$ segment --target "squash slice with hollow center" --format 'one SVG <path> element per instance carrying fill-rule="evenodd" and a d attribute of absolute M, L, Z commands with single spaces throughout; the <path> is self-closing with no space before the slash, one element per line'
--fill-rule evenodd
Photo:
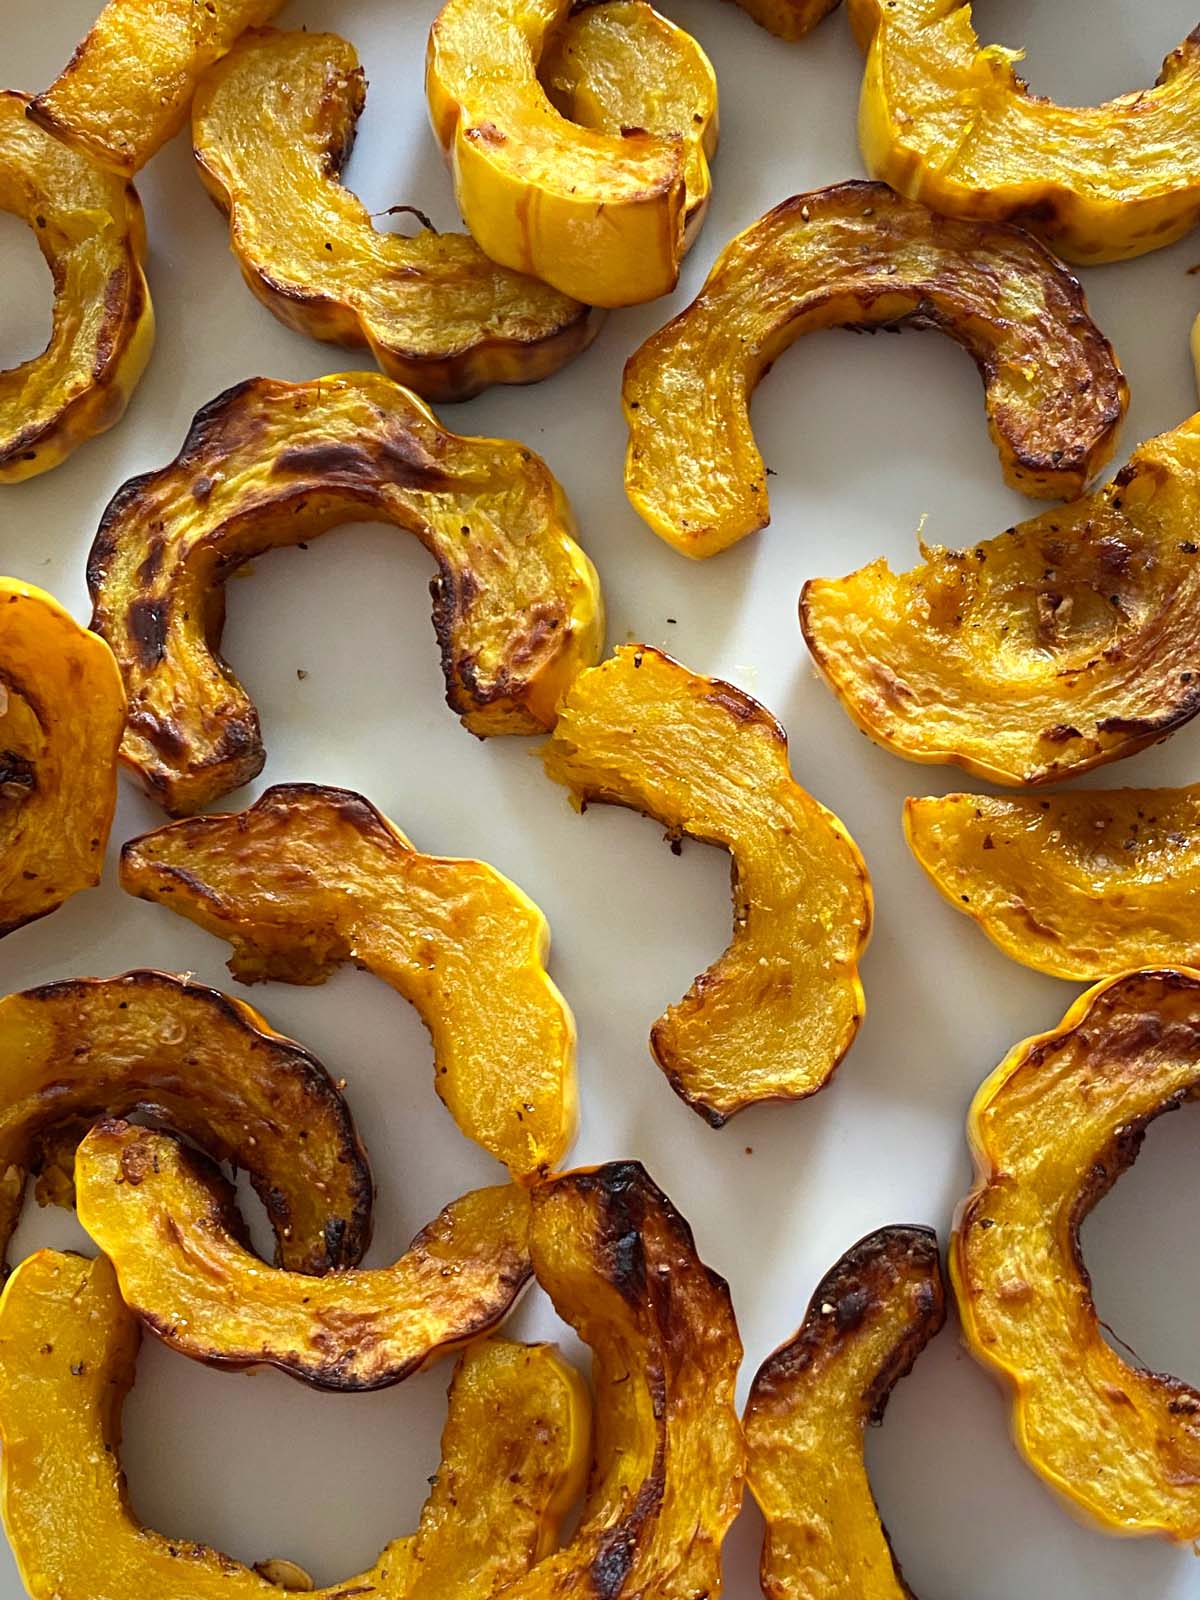
<path fill-rule="evenodd" d="M 80 626 L 50 594 L 14 579 L 0 578 L 0 937 L 55 910 L 77 892 L 98 885 L 117 798 L 117 751 L 125 721 L 125 696 L 116 662 L 104 640 Z"/>
<path fill-rule="evenodd" d="M 988 422 L 1009 485 L 1032 496 L 1054 499 L 1080 494 L 1109 457 L 1128 402 L 1128 388 L 1108 342 L 1092 322 L 1079 283 L 1026 232 L 1001 225 L 948 220 L 876 183 L 848 182 L 786 200 L 736 237 L 719 257 L 696 300 L 643 344 L 625 364 L 623 402 L 629 433 L 625 487 L 636 510 L 656 533 L 683 555 L 709 557 L 769 523 L 766 471 L 750 423 L 750 400 L 758 383 L 782 352 L 806 332 L 831 327 L 937 329 L 959 343 L 975 362 L 983 381 Z"/>
<path fill-rule="evenodd" d="M 370 1171 L 347 1107 L 319 1060 L 274 1030 L 253 1007 L 200 984 L 162 972 L 139 970 L 111 979 L 76 979 L 41 986 L 0 999 L 0 1260 L 19 1217 L 27 1172 L 38 1174 L 38 1198 L 71 1205 L 74 1149 L 93 1120 L 146 1111 L 247 1173 L 272 1222 L 279 1261 L 295 1272 L 318 1274 L 358 1262 L 369 1240 L 372 1196 Z"/>
<path fill-rule="evenodd" d="M 450 705 L 475 734 L 532 733 L 552 726 L 558 697 L 578 670 L 596 659 L 604 626 L 597 579 L 590 562 L 573 538 L 573 519 L 562 490 L 543 462 L 519 443 L 448 434 L 422 402 L 381 374 L 360 372 L 294 384 L 256 378 L 227 391 L 198 413 L 179 456 L 164 469 L 128 481 L 109 503 L 91 551 L 87 575 L 94 605 L 93 627 L 111 643 L 126 683 L 131 708 L 121 756 L 172 815 L 199 810 L 258 775 L 265 759 L 255 707 L 219 653 L 227 580 L 238 567 L 271 549 L 294 546 L 347 522 L 380 521 L 414 534 L 435 558 L 434 618 Z"/>
<path fill-rule="evenodd" d="M 109 1262 L 43 1250 L 17 1268 L 0 1301 L 0 1435 L 3 1441 L 3 1517 L 13 1554 L 32 1600 L 144 1600 L 280 1600 L 281 1587 L 313 1589 L 305 1574 L 291 1562 L 263 1562 L 261 1571 L 278 1574 L 278 1583 L 210 1547 L 162 1535 L 138 1523 L 130 1507 L 120 1462 L 121 1410 L 135 1377 L 140 1327 L 121 1300 Z M 589 1433 L 588 1399 L 581 1381 L 550 1347 L 488 1340 L 462 1355 L 450 1386 L 440 1462 L 416 1533 L 391 1542 L 368 1572 L 313 1592 L 317 1600 L 341 1600 L 368 1593 L 380 1600 L 430 1600 L 430 1596 L 491 1600 L 556 1546 L 563 1517 L 581 1487 Z"/>
<path fill-rule="evenodd" d="M 127 843 L 122 854 L 121 883 L 128 892 L 163 904 L 233 945 L 232 972 L 244 983 L 270 979 L 315 985 L 346 961 L 373 972 L 415 1005 L 433 1038 L 436 1089 L 463 1131 L 522 1179 L 560 1164 L 574 1135 L 576 1118 L 575 1033 L 571 1012 L 545 970 L 550 935 L 543 914 L 514 884 L 483 862 L 423 855 L 367 801 L 349 791 L 292 784 L 269 789 L 247 812 L 187 820 Z"/>
<path fill-rule="evenodd" d="M 763 1592 L 773 1600 L 913 1600 L 894 1560 L 872 1496 L 864 1459 L 864 1429 L 881 1421 L 892 1390 L 945 1322 L 945 1292 L 936 1236 L 924 1227 L 894 1225 L 868 1235 L 846 1253 L 817 1286 L 798 1333 L 764 1362 L 753 1381 L 744 1417 L 748 1457 L 748 1483 L 767 1523 L 760 1570 Z"/>
<path fill-rule="evenodd" d="M 853 1041 L 865 1009 L 857 965 L 869 933 L 873 905 L 865 863 L 842 824 L 792 779 L 784 731 L 764 707 L 728 683 L 698 675 L 649 646 L 622 646 L 603 664 L 580 675 L 564 701 L 554 733 L 542 752 L 547 774 L 568 787 L 577 801 L 623 804 L 654 818 L 676 839 L 685 835 L 727 848 L 731 854 L 735 934 L 728 950 L 657 1023 L 650 1034 L 653 1053 L 678 1094 L 715 1127 L 754 1101 L 801 1098 L 822 1088 Z"/>
<path fill-rule="evenodd" d="M 1019 222 L 1033 229 L 1067 260 L 1092 263 L 1130 258 L 1171 243 L 1193 227 L 1200 216 L 1200 41 L 1194 32 L 1165 61 L 1157 84 L 1090 108 L 1063 107 L 1031 94 L 1014 69 L 1023 52 L 996 45 L 981 46 L 974 30 L 972 6 L 958 0 L 850 0 L 851 23 L 868 53 L 859 111 L 859 140 L 868 172 L 949 215 Z"/>
<path fill-rule="evenodd" d="M 872 739 L 912 761 L 955 765 L 994 783 L 1039 786 L 1130 755 L 1179 728 L 1200 710 L 1200 427 L 1199 416 L 1139 447 L 1110 484 L 1086 498 L 1046 512 L 970 549 L 923 548 L 925 564 L 898 575 L 881 559 L 840 580 L 812 580 L 804 585 L 800 607 L 802 630 L 815 661 L 849 715 Z"/>
<path fill-rule="evenodd" d="M 250 290 L 286 325 L 314 337 L 347 346 L 367 345 L 384 372 L 433 401 L 464 400 L 492 383 L 527 383 L 546 377 L 588 345 L 600 326 L 600 314 L 537 281 L 497 266 L 464 234 L 423 231 L 412 237 L 377 231 L 365 205 L 339 182 L 365 99 L 366 83 L 353 46 L 336 35 L 268 30 L 249 34 L 202 80 L 192 111 L 193 148 L 204 185 L 230 218 L 231 244 Z"/>
<path fill-rule="evenodd" d="M 1146 968 L 1100 983 L 1078 999 L 1057 1028 L 1017 1045 L 978 1091 L 970 1109 L 968 1131 L 978 1176 L 960 1210 L 949 1260 L 965 1341 L 975 1357 L 999 1376 L 1011 1395 L 1016 1444 L 1034 1472 L 1109 1530 L 1192 1541 L 1200 1536 L 1200 1393 L 1178 1379 L 1132 1367 L 1105 1341 L 1080 1248 L 1079 1229 L 1087 1214 L 1137 1156 L 1146 1127 L 1154 1118 L 1200 1096 L 1200 971 Z"/>
<path fill-rule="evenodd" d="M 167 1345 L 196 1360 L 233 1369 L 268 1364 L 323 1390 L 368 1391 L 399 1382 L 450 1351 L 494 1329 L 508 1314 L 529 1278 L 529 1202 L 526 1190 L 514 1184 L 471 1192 L 449 1206 L 421 1233 L 398 1261 L 386 1268 L 346 1270 L 317 1279 L 267 1266 L 247 1247 L 230 1186 L 212 1164 L 168 1135 L 119 1121 L 98 1123 L 79 1146 L 76 1162 L 77 1207 L 81 1224 L 116 1268 L 123 1299 Z"/>
<path fill-rule="evenodd" d="M 0 484 L 17 482 L 57 466 L 81 443 L 113 426 L 123 414 L 149 358 L 154 338 L 154 316 L 143 267 L 147 247 L 141 204 L 134 189 L 34 126 L 27 117 L 28 98 L 11 90 L 0 92 L 0 210 L 21 219 L 32 231 L 53 280 L 54 301 L 51 337 L 44 352 L 0 374 Z"/>
<path fill-rule="evenodd" d="M 936 887 L 955 908 L 969 915 L 1005 954 L 1027 966 L 1064 979 L 1092 981 L 1142 963 L 1200 967 L 1200 785 L 1177 789 L 1080 790 L 1043 797 L 954 794 L 906 801 L 905 830 L 911 850 Z"/>

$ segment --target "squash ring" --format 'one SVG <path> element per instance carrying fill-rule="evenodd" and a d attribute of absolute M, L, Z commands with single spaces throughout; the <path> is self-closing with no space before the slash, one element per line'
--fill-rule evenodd
<path fill-rule="evenodd" d="M 977 1179 L 960 1210 L 949 1258 L 966 1345 L 978 1360 L 998 1375 L 1011 1395 L 1015 1442 L 1031 1468 L 1076 1506 L 1110 1531 L 1190 1541 L 1200 1537 L 1200 1393 L 1178 1379 L 1132 1368 L 1105 1342 L 1079 1246 L 1079 1227 L 1089 1211 L 1137 1156 L 1148 1123 L 1200 1094 L 1200 971 L 1145 968 L 1096 985 L 1077 1000 L 1057 1028 L 1016 1045 L 976 1094 L 967 1120 Z"/>
<path fill-rule="evenodd" d="M 852 1043 L 866 1007 L 857 964 L 871 931 L 872 899 L 866 864 L 843 825 L 794 781 L 788 764 L 786 733 L 765 708 L 729 683 L 695 674 L 648 645 L 627 645 L 598 667 L 582 672 L 566 696 L 543 759 L 548 776 L 567 786 L 580 808 L 592 801 L 628 806 L 660 821 L 674 840 L 686 835 L 730 850 L 735 934 L 728 950 L 657 1023 L 651 1033 L 652 1052 L 678 1094 L 715 1128 L 751 1102 L 806 1097 L 823 1087 Z"/>
<path fill-rule="evenodd" d="M 1090 319 L 1081 285 L 1036 241 L 1016 227 L 948 220 L 876 183 L 850 181 L 786 200 L 737 236 L 719 256 L 696 300 L 643 344 L 626 362 L 622 396 L 629 437 L 625 469 L 626 492 L 641 517 L 672 547 L 697 560 L 716 554 L 770 522 L 765 468 L 751 429 L 749 407 L 753 390 L 781 353 L 806 332 L 822 328 L 933 328 L 948 335 L 972 357 L 983 380 L 989 427 L 1009 486 L 1037 498 L 1060 499 L 1080 494 L 1111 454 L 1128 402 L 1128 387 L 1109 343 Z"/>
<path fill-rule="evenodd" d="M 121 882 L 127 892 L 163 904 L 234 946 L 229 969 L 244 983 L 269 979 L 315 985 L 348 960 L 373 972 L 415 1005 L 434 1039 L 435 1087 L 463 1132 L 523 1179 L 558 1166 L 572 1141 L 576 1124 L 575 1033 L 571 1012 L 544 969 L 550 934 L 541 911 L 512 883 L 485 863 L 423 855 L 367 801 L 345 790 L 289 784 L 269 789 L 248 811 L 186 820 L 129 842 L 122 851 Z"/>
<path fill-rule="evenodd" d="M 87 563 L 95 629 L 111 643 L 125 679 L 131 708 L 121 756 L 172 815 L 200 810 L 259 774 L 265 758 L 256 709 L 217 652 L 224 616 L 224 584 L 234 569 L 269 549 L 299 544 L 349 520 L 383 520 L 415 534 L 439 563 L 431 591 L 449 704 L 475 734 L 532 733 L 552 726 L 557 698 L 580 667 L 596 659 L 604 624 L 595 570 L 574 539 L 571 513 L 561 489 L 543 462 L 518 443 L 460 437 L 442 429 L 425 404 L 381 374 L 358 372 L 295 384 L 257 378 L 228 390 L 198 413 L 177 459 L 160 471 L 132 479 L 116 492 L 104 515 Z"/>

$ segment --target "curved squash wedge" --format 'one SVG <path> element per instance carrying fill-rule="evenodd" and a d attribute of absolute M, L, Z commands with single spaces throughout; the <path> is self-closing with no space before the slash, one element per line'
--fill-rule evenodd
<path fill-rule="evenodd" d="M 573 519 L 561 489 L 542 461 L 516 442 L 461 437 L 444 431 L 423 402 L 379 373 L 359 372 L 295 384 L 255 378 L 226 392 L 198 413 L 178 458 L 160 471 L 129 480 L 109 502 L 87 565 L 96 628 L 113 646 L 129 692 L 130 714 L 121 756 L 172 815 L 197 811 L 258 775 L 265 759 L 256 709 L 217 651 L 223 622 L 225 582 L 238 567 L 271 549 L 297 545 L 347 521 L 380 520 L 413 533 L 439 563 L 432 589 L 449 704 L 475 734 L 530 733 L 552 726 L 557 698 L 580 667 L 595 661 L 604 626 L 596 572 L 573 538 Z"/>
<path fill-rule="evenodd" d="M 17 1268 L 0 1301 L 0 1433 L 3 1443 L 3 1518 L 13 1552 L 31 1600 L 72 1600 L 101 1594 L 115 1600 L 279 1600 L 285 1587 L 313 1589 L 305 1574 L 291 1562 L 266 1562 L 254 1570 L 209 1547 L 164 1536 L 139 1524 L 129 1506 L 119 1455 L 122 1405 L 133 1383 L 140 1336 L 138 1322 L 122 1303 L 109 1262 L 43 1250 Z M 492 1600 L 557 1545 L 562 1518 L 581 1487 L 589 1433 L 588 1397 L 580 1380 L 550 1347 L 488 1340 L 463 1353 L 450 1386 L 440 1463 L 416 1533 L 389 1543 L 374 1568 L 314 1593 L 316 1600 L 345 1600 L 365 1593 L 384 1600 L 416 1600 L 433 1592 L 463 1600 Z"/>
<path fill-rule="evenodd" d="M 10 578 L 0 578 L 0 937 L 55 910 L 75 893 L 99 884 L 117 797 L 117 751 L 125 721 L 125 697 L 116 663 L 104 641 L 83 627 L 47 592 Z"/>
<path fill-rule="evenodd" d="M 1199 416 L 1139 447 L 1110 484 L 1084 499 L 1045 513 L 971 549 L 923 548 L 925 564 L 898 575 L 881 559 L 840 580 L 811 580 L 803 588 L 800 607 L 802 630 L 817 665 L 854 721 L 875 741 L 912 761 L 956 765 L 995 783 L 1036 787 L 1130 755 L 1181 727 L 1200 709 L 1200 420 Z"/>
<path fill-rule="evenodd" d="M 1038 798 L 957 794 L 906 801 L 905 832 L 914 855 L 945 899 L 972 919 L 1007 956 L 1039 971 L 1070 980 L 1092 981 L 1143 963 L 1200 967 L 1200 785 L 1177 789 L 1081 790 Z"/>
<path fill-rule="evenodd" d="M 868 939 L 873 905 L 866 865 L 842 824 L 794 781 L 788 763 L 786 734 L 765 707 L 727 683 L 693 673 L 654 648 L 622 646 L 605 663 L 580 675 L 564 700 L 553 736 L 542 751 L 547 774 L 570 789 L 578 805 L 594 801 L 628 806 L 660 821 L 675 839 L 686 835 L 731 851 L 735 933 L 729 949 L 652 1028 L 652 1052 L 678 1094 L 714 1127 L 755 1101 L 806 1097 L 824 1086 L 854 1039 L 866 1005 L 856 965 Z"/>
<path fill-rule="evenodd" d="M 446 1207 L 391 1267 L 344 1270 L 319 1279 L 265 1267 L 245 1244 L 232 1189 L 211 1164 L 168 1135 L 119 1121 L 100 1122 L 81 1142 L 76 1159 L 77 1208 L 84 1229 L 115 1266 L 124 1302 L 170 1347 L 196 1360 L 223 1367 L 273 1366 L 318 1388 L 341 1391 L 373 1390 L 401 1381 L 450 1351 L 492 1330 L 506 1317 L 530 1277 L 528 1194 L 514 1184 L 472 1192 Z"/>
<path fill-rule="evenodd" d="M 576 1118 L 575 1033 L 571 1012 L 544 969 L 550 934 L 541 911 L 513 884 L 484 862 L 422 855 L 367 800 L 344 790 L 290 784 L 268 790 L 248 811 L 187 820 L 125 844 L 120 879 L 127 892 L 165 905 L 232 944 L 231 970 L 239 980 L 317 984 L 348 960 L 376 974 L 416 1006 L 433 1039 L 436 1090 L 464 1132 L 522 1179 L 560 1164 L 574 1135 Z"/>
<path fill-rule="evenodd" d="M 230 220 L 231 245 L 250 290 L 280 321 L 303 334 L 342 345 L 367 346 L 386 374 L 433 401 L 464 400 L 493 383 L 529 383 L 547 377 L 587 346 L 600 327 L 601 315 L 539 282 L 494 265 L 468 236 L 423 231 L 413 238 L 377 231 L 364 204 L 338 181 L 365 101 L 366 83 L 353 46 L 336 35 L 268 30 L 249 34 L 201 81 L 192 110 L 193 148 L 204 185 Z"/>
<path fill-rule="evenodd" d="M 46 351 L 0 374 L 0 484 L 17 482 L 57 466 L 81 443 L 113 426 L 123 414 L 149 358 L 154 341 L 154 316 L 143 267 L 147 247 L 141 205 L 135 190 L 30 123 L 28 98 L 11 90 L 0 93 L 0 210 L 16 216 L 31 228 L 54 282 L 52 333 Z"/>
<path fill-rule="evenodd" d="M 817 1286 L 798 1333 L 764 1362 L 753 1381 L 744 1416 L 748 1456 L 748 1483 L 767 1523 L 760 1570 L 763 1593 L 774 1600 L 913 1600 L 895 1562 L 872 1495 L 862 1451 L 865 1427 L 880 1422 L 893 1389 L 945 1322 L 945 1291 L 936 1236 L 927 1228 L 895 1224 L 868 1235 L 846 1253 Z"/>
<path fill-rule="evenodd" d="M 1190 1541 L 1200 1536 L 1200 1393 L 1179 1380 L 1129 1366 L 1104 1339 L 1078 1241 L 1081 1222 L 1138 1154 L 1146 1127 L 1155 1117 L 1200 1096 L 1200 971 L 1146 968 L 1099 984 L 1080 997 L 1055 1029 L 1017 1045 L 975 1095 L 967 1125 L 978 1176 L 959 1213 L 949 1260 L 965 1341 L 975 1357 L 999 1376 L 1012 1396 L 1016 1446 L 1035 1473 L 1108 1530 Z"/>
<path fill-rule="evenodd" d="M 951 337 L 973 358 L 984 384 L 988 423 L 1009 485 L 1035 497 L 1058 499 L 1080 494 L 1110 455 L 1129 399 L 1127 384 L 1107 341 L 1091 320 L 1080 284 L 1027 233 L 995 224 L 951 221 L 896 195 L 884 184 L 854 181 L 788 199 L 736 237 L 720 255 L 696 300 L 643 344 L 625 364 L 623 401 L 629 436 L 625 473 L 626 491 L 637 512 L 661 538 L 685 555 L 700 559 L 715 554 L 769 523 L 766 472 L 750 426 L 750 396 L 780 354 L 806 332 L 824 328 L 933 328 Z"/>
<path fill-rule="evenodd" d="M 0 1000 L 0 1260 L 18 1220 L 28 1171 L 37 1174 L 39 1200 L 71 1205 L 75 1147 L 93 1120 L 144 1110 L 201 1144 L 215 1158 L 246 1170 L 273 1226 L 279 1261 L 293 1271 L 315 1275 L 357 1263 L 369 1242 L 372 1198 L 371 1174 L 347 1106 L 320 1062 L 298 1044 L 275 1032 L 254 1008 L 201 984 L 163 972 L 139 970 L 111 979 L 73 979 L 12 994 Z"/>
<path fill-rule="evenodd" d="M 972 5 L 957 0 L 850 0 L 851 19 L 867 54 L 859 115 L 859 139 L 868 172 L 949 215 L 1019 222 L 1037 233 L 1067 260 L 1089 263 L 1126 259 L 1171 244 L 1200 219 L 1200 144 L 1200 40 L 1194 32 L 1166 59 L 1157 84 L 1094 107 L 1069 109 L 1032 95 L 1014 70 L 1022 52 L 995 45 L 981 47 L 974 31 Z"/>

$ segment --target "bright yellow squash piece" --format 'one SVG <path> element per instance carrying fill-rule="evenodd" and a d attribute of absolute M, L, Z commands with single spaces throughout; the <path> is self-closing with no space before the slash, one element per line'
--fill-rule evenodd
<path fill-rule="evenodd" d="M 854 1039 L 865 1009 L 857 965 L 869 933 L 873 905 L 865 862 L 841 823 L 793 780 L 785 733 L 766 708 L 726 682 L 693 673 L 651 647 L 630 644 L 579 677 L 563 702 L 554 734 L 542 751 L 547 774 L 570 789 L 577 802 L 621 803 L 656 819 L 676 838 L 686 835 L 728 849 L 733 859 L 734 937 L 729 949 L 652 1028 L 652 1051 L 678 1094 L 715 1127 L 757 1100 L 803 1098 L 824 1086 Z"/>

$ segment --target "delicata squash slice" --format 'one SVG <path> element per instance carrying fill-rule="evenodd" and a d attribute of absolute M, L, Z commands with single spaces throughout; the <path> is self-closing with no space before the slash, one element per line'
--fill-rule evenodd
<path fill-rule="evenodd" d="M 1078 1241 L 1081 1222 L 1138 1154 L 1148 1123 L 1200 1094 L 1200 972 L 1179 968 L 1146 968 L 1101 983 L 1080 996 L 1057 1028 L 1017 1045 L 977 1092 L 967 1126 L 977 1169 L 976 1183 L 960 1209 L 949 1260 L 966 1345 L 1011 1392 L 1016 1443 L 1032 1469 L 1082 1510 L 1112 1531 L 1191 1541 L 1200 1536 L 1200 1394 L 1182 1381 L 1128 1365 L 1104 1339 Z"/>
<path fill-rule="evenodd" d="M 852 181 L 788 199 L 736 237 L 719 256 L 697 300 L 646 341 L 625 363 L 623 401 L 629 436 L 624 480 L 632 505 L 656 533 L 685 556 L 709 557 L 769 523 L 766 471 L 749 423 L 751 394 L 781 353 L 808 331 L 831 327 L 938 329 L 960 344 L 975 362 L 983 381 L 988 422 L 1009 485 L 1032 496 L 1054 499 L 1078 495 L 1109 457 L 1128 402 L 1128 388 L 1108 342 L 1092 322 L 1079 283 L 1027 233 L 1004 225 L 948 220 L 878 184 Z"/>
<path fill-rule="evenodd" d="M 336 35 L 268 30 L 250 33 L 202 80 L 192 108 L 193 148 L 204 184 L 230 220 L 231 244 L 250 290 L 285 324 L 310 336 L 344 345 L 367 345 L 386 374 L 436 402 L 465 399 L 492 383 L 534 382 L 555 371 L 592 341 L 601 315 L 539 282 L 494 265 L 467 235 L 425 230 L 412 237 L 377 231 L 365 206 L 339 180 L 365 99 L 366 83 L 353 46 Z"/>
<path fill-rule="evenodd" d="M 131 710 L 121 756 L 172 815 L 197 811 L 258 775 L 265 759 L 256 709 L 218 652 L 224 616 L 224 583 L 239 566 L 271 549 L 297 545 L 348 521 L 379 520 L 413 533 L 435 558 L 434 625 L 441 649 L 449 704 L 475 734 L 530 733 L 552 726 L 557 698 L 577 671 L 596 659 L 604 625 L 595 569 L 573 538 L 573 520 L 562 490 L 543 462 L 520 444 L 448 434 L 419 399 L 381 374 L 359 371 L 297 384 L 254 378 L 224 393 L 197 414 L 179 456 L 163 470 L 132 479 L 119 489 L 104 514 L 87 564 L 96 630 L 111 643 L 125 680 Z"/>
<path fill-rule="evenodd" d="M 31 228 L 54 282 L 52 334 L 44 352 L 0 374 L 0 484 L 17 482 L 57 466 L 82 442 L 107 430 L 121 418 L 150 356 L 154 336 L 154 315 L 143 269 L 146 247 L 143 211 L 133 188 L 34 126 L 27 117 L 28 98 L 12 91 L 0 91 L 0 210 L 18 217 Z"/>
<path fill-rule="evenodd" d="M 526 1178 L 559 1165 L 574 1135 L 576 1118 L 575 1035 L 572 1014 L 545 970 L 549 932 L 541 911 L 511 882 L 483 862 L 423 855 L 366 800 L 346 790 L 294 785 L 271 788 L 246 812 L 190 819 L 125 844 L 120 879 L 127 892 L 163 904 L 233 945 L 230 969 L 244 983 L 268 979 L 315 985 L 349 960 L 377 975 L 415 1005 L 433 1038 L 436 1090 L 464 1133 L 505 1164 L 515 1178 Z"/>
<path fill-rule="evenodd" d="M 568 787 L 581 806 L 593 801 L 626 805 L 658 820 L 675 839 L 686 835 L 730 850 L 735 934 L 728 950 L 657 1023 L 650 1034 L 653 1053 L 678 1094 L 715 1127 L 753 1101 L 803 1097 L 823 1087 L 850 1046 L 865 1010 L 857 964 L 870 932 L 872 900 L 865 862 L 841 823 L 796 783 L 789 768 L 786 735 L 767 709 L 728 683 L 694 673 L 647 645 L 630 645 L 579 677 L 564 700 L 553 736 L 542 751 L 547 774 Z"/>
<path fill-rule="evenodd" d="M 71 1204 L 75 1147 L 93 1120 L 143 1110 L 194 1140 L 218 1160 L 228 1160 L 247 1172 L 274 1229 L 278 1261 L 296 1273 L 318 1274 L 357 1263 L 369 1241 L 372 1195 L 370 1171 L 346 1104 L 317 1058 L 275 1031 L 255 1009 L 206 986 L 162 972 L 139 970 L 112 979 L 75 979 L 42 986 L 0 999 L 0 1260 L 18 1220 L 28 1172 L 37 1175 L 39 1199 Z"/>
<path fill-rule="evenodd" d="M 923 548 L 925 564 L 898 575 L 881 559 L 840 580 L 810 580 L 803 588 L 800 609 L 803 632 L 815 662 L 854 721 L 877 742 L 912 761 L 959 765 L 982 779 L 1015 786 L 1039 786 L 1130 755 L 1181 727 L 1200 709 L 1200 420 L 1199 416 L 1139 447 L 1110 484 L 1082 500 L 1046 512 L 970 549 Z"/>
<path fill-rule="evenodd" d="M 859 117 L 859 137 L 865 163 L 872 175 L 950 215 L 1020 222 L 1032 228 L 1066 259 L 1089 264 L 1127 258 L 1170 244 L 1200 219 L 1200 166 L 1196 132 L 1200 116 L 1200 39 L 1193 33 L 1167 58 L 1156 86 L 1128 93 L 1097 107 L 1065 108 L 1031 94 L 1014 69 L 1023 52 L 994 45 L 981 47 L 974 30 L 972 6 L 964 0 L 850 0 L 850 19 L 867 54 Z"/>
<path fill-rule="evenodd" d="M 945 1292 L 936 1236 L 927 1228 L 898 1225 L 877 1230 L 850 1249 L 817 1286 L 798 1333 L 764 1362 L 753 1381 L 744 1416 L 749 1485 L 767 1523 L 760 1570 L 764 1595 L 778 1600 L 913 1600 L 895 1562 L 871 1492 L 862 1448 L 865 1428 L 881 1421 L 892 1390 L 945 1321 Z"/>
<path fill-rule="evenodd" d="M 10 1544 L 31 1600 L 140 1600 L 279 1600 L 282 1588 L 263 1574 L 278 1573 L 286 1588 L 313 1588 L 294 1563 L 264 1562 L 257 1571 L 210 1547 L 165 1536 L 138 1523 L 130 1507 L 119 1456 L 122 1406 L 134 1380 L 140 1335 L 137 1320 L 122 1303 L 110 1263 L 44 1249 L 24 1262 L 10 1280 L 0 1304 L 0 1433 L 3 1443 L 3 1516 Z M 550 1347 L 488 1340 L 461 1356 L 450 1389 L 439 1464 L 416 1533 L 389 1543 L 371 1570 L 313 1593 L 320 1600 L 370 1594 L 380 1600 L 417 1600 L 432 1593 L 468 1600 L 492 1600 L 557 1546 L 563 1516 L 581 1488 L 589 1435 L 589 1400 L 581 1381 Z"/>

